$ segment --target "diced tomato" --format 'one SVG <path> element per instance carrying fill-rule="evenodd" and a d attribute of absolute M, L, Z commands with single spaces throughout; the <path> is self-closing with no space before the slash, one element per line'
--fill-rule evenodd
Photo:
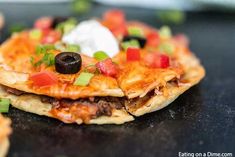
<path fill-rule="evenodd" d="M 44 34 L 44 35 L 41 42 L 43 44 L 52 44 L 59 40 L 60 40 L 61 36 L 60 32 L 54 30 L 50 30 L 50 31 L 42 33 Z"/>
<path fill-rule="evenodd" d="M 147 45 L 150 46 L 155 47 L 159 44 L 160 40 L 159 34 L 156 32 L 152 32 L 148 34 L 147 37 Z"/>
<path fill-rule="evenodd" d="M 183 34 L 178 34 L 174 36 L 173 39 L 179 44 L 183 46 L 184 46 L 188 47 L 189 43 L 189 40 L 187 36 Z"/>
<path fill-rule="evenodd" d="M 33 74 L 29 77 L 29 81 L 30 80 L 32 81 L 34 86 L 38 86 L 41 87 L 45 86 L 49 86 L 53 85 L 57 83 L 57 79 L 56 75 L 50 72 L 45 71 L 41 71 L 43 72 L 40 72 Z"/>
<path fill-rule="evenodd" d="M 117 26 L 119 26 L 125 23 L 125 15 L 123 11 L 118 9 L 114 9 L 106 11 L 103 15 L 103 20 L 109 24 L 110 25 L 112 25 L 116 27 Z"/>
<path fill-rule="evenodd" d="M 116 64 L 114 63 L 113 63 L 111 58 L 108 58 L 108 59 L 101 61 L 96 64 L 96 66 L 100 71 L 101 73 L 107 76 L 115 77 L 116 76 L 118 72 L 118 68 Z"/>
<path fill-rule="evenodd" d="M 52 25 L 52 18 L 50 17 L 42 17 L 38 19 L 37 19 L 34 24 L 34 26 L 35 28 L 43 30 L 50 29 Z"/>
<path fill-rule="evenodd" d="M 114 35 L 114 36 L 118 37 L 127 35 L 128 34 L 126 25 L 125 24 L 121 24 L 123 25 L 120 25 L 116 27 L 111 29 L 111 31 Z"/>
<path fill-rule="evenodd" d="M 145 63 L 149 66 L 153 68 L 165 68 L 169 67 L 170 63 L 170 60 L 168 56 L 164 54 L 155 53 L 151 53 L 147 55 L 146 55 L 144 59 Z"/>
<path fill-rule="evenodd" d="M 139 61 L 140 59 L 140 49 L 139 48 L 129 47 L 126 52 L 127 61 Z"/>
<path fill-rule="evenodd" d="M 110 29 L 113 34 L 118 38 L 120 37 L 120 38 L 125 35 L 127 35 L 127 28 L 126 24 L 125 15 L 123 11 L 118 9 L 114 9 L 106 11 L 103 15 L 103 24 Z"/>

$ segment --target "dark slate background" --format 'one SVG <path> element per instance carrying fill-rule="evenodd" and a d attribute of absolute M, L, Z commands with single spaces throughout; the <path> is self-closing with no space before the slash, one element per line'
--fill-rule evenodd
<path fill-rule="evenodd" d="M 182 25 L 172 26 L 173 32 L 184 32 L 191 38 L 191 48 L 201 60 L 206 69 L 207 74 L 204 80 L 198 85 L 192 88 L 181 96 L 169 106 L 157 112 L 146 115 L 138 118 L 134 121 L 120 126 L 112 125 L 97 126 L 93 125 L 88 126 L 84 125 L 70 125 L 64 124 L 56 120 L 27 113 L 12 108 L 7 116 L 11 118 L 13 122 L 12 126 L 14 131 L 10 139 L 11 143 L 9 157 L 74 157 L 83 156 L 87 157 L 122 156 L 126 156 L 173 157 L 178 156 L 178 152 L 221 152 L 231 152 L 235 156 L 235 80 L 235 14 L 231 13 L 220 13 L 207 11 L 199 13 L 187 13 L 187 21 Z M 0 10 L 6 15 L 6 27 L 16 23 L 21 23 L 31 27 L 35 18 L 45 15 L 68 16 L 72 16 L 69 5 L 65 3 L 61 4 L 8 4 L 0 3 Z M 126 11 L 128 19 L 133 19 L 140 20 L 154 26 L 158 27 L 162 25 L 155 17 L 155 11 L 136 8 L 121 8 Z M 95 16 L 100 16 L 102 12 L 112 7 L 104 6 L 96 4 L 90 12 L 76 17 L 80 20 Z M 9 35 L 6 28 L 1 36 L 1 42 Z"/>

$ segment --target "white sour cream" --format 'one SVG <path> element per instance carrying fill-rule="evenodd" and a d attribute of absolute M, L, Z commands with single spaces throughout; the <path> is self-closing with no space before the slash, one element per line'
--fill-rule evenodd
<path fill-rule="evenodd" d="M 115 56 L 119 51 L 119 46 L 117 40 L 109 30 L 109 29 L 101 25 L 98 21 L 94 20 L 88 20 L 80 23 L 70 32 L 67 34 L 63 36 L 62 40 L 64 43 L 71 44 L 78 44 L 81 48 L 81 52 L 86 55 L 92 57 L 95 52 L 99 51 L 103 51 L 105 52 L 111 57 Z"/>

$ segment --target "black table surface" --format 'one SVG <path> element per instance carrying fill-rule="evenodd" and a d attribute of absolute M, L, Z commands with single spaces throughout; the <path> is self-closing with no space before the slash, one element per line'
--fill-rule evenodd
<path fill-rule="evenodd" d="M 146 156 L 171 157 L 178 156 L 179 152 L 201 153 L 214 152 L 227 153 L 231 152 L 235 156 L 235 80 L 235 14 L 229 13 L 204 12 L 202 13 L 188 13 L 186 22 L 182 25 L 172 26 L 173 33 L 182 32 L 187 34 L 191 40 L 191 48 L 200 59 L 205 67 L 207 72 L 206 76 L 201 83 L 184 93 L 175 101 L 167 107 L 154 113 L 148 114 L 138 118 L 134 121 L 123 125 L 80 125 L 82 126 L 64 124 L 56 120 L 28 113 L 12 108 L 9 113 L 5 115 L 12 119 L 12 126 L 14 131 L 10 138 L 11 145 L 8 157 L 55 157 L 102 156 Z M 72 16 L 69 5 L 65 3 L 61 4 L 12 4 L 0 3 L 0 10 L 6 15 L 6 26 L 1 41 L 7 37 L 7 26 L 17 23 L 22 23 L 31 26 L 35 18 L 45 15 Z M 155 17 L 155 11 L 135 8 L 122 8 L 126 11 L 128 19 L 136 19 L 157 27 L 162 26 Z M 76 17 L 80 20 L 95 16 L 100 16 L 102 12 L 112 7 L 99 5 L 95 5 L 89 13 L 82 15 Z"/>

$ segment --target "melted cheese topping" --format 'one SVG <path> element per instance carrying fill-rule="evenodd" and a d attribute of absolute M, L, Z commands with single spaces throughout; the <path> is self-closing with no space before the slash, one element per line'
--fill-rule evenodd
<path fill-rule="evenodd" d="M 36 68 L 31 64 L 30 59 L 31 56 L 38 57 L 35 53 L 35 48 L 38 43 L 35 41 L 29 39 L 27 31 L 14 36 L 4 43 L 0 48 L 0 55 L 3 58 L 0 64 L 3 67 L 7 67 L 7 70 L 11 70 L 17 72 L 29 74 L 29 75 L 43 70 L 50 71 L 54 72 L 59 80 L 58 84 L 52 86 L 40 88 L 32 86 L 30 82 L 25 82 L 25 86 L 29 86 L 35 94 L 41 94 L 51 96 L 51 97 L 62 98 L 62 97 L 74 99 L 91 96 L 117 96 L 119 97 L 124 95 L 122 91 L 119 88 L 116 79 L 111 77 L 108 77 L 104 75 L 95 75 L 91 80 L 88 86 L 82 87 L 73 85 L 73 83 L 77 77 L 78 77 L 79 73 L 75 74 L 65 74 L 67 75 L 57 73 L 54 66 L 48 67 L 42 64 L 42 65 Z M 96 59 L 83 55 L 81 55 L 83 63 L 82 68 L 80 72 L 88 65 L 97 63 Z M 58 51 L 53 51 L 55 55 L 59 53 Z M 14 88 L 14 85 L 11 87 Z"/>
<path fill-rule="evenodd" d="M 79 73 L 71 75 L 65 75 L 56 73 L 54 66 L 50 67 L 41 66 L 38 68 L 33 67 L 30 61 L 30 56 L 38 57 L 35 54 L 35 47 L 38 43 L 35 41 L 29 39 L 27 32 L 23 32 L 11 38 L 3 44 L 0 48 L 0 58 L 3 58 L 1 63 L 1 59 L 0 64 L 7 66 L 10 69 L 14 71 L 30 74 L 43 70 L 52 71 L 57 75 L 59 82 L 58 84 L 48 87 L 39 88 L 37 87 L 33 87 L 30 82 L 26 82 L 24 86 L 29 86 L 33 93 L 47 95 L 52 97 L 61 98 L 66 98 L 75 99 L 94 96 L 114 96 L 121 97 L 125 95 L 129 98 L 140 97 L 144 97 L 147 93 L 155 88 L 163 87 L 169 81 L 173 79 L 179 79 L 184 72 L 184 67 L 178 63 L 180 56 L 179 54 L 183 52 L 183 53 L 189 49 L 177 48 L 176 46 L 176 51 L 172 57 L 171 66 L 165 69 L 151 68 L 147 67 L 143 62 L 126 62 L 126 52 L 119 52 L 112 60 L 117 63 L 120 69 L 117 78 L 108 77 L 104 75 L 95 75 L 91 80 L 89 85 L 85 87 L 78 86 L 74 86 L 73 83 L 75 79 L 79 74 Z M 87 65 L 98 63 L 94 58 L 85 55 L 81 55 L 83 63 L 81 72 Z M 130 26 L 136 25 L 143 28 L 144 32 L 148 33 L 150 31 L 155 30 L 141 23 L 131 22 L 129 24 Z M 142 58 L 148 53 L 155 50 L 147 48 L 141 50 L 141 56 Z M 110 42 L 105 38 L 103 42 Z M 54 51 L 55 54 L 59 53 L 58 51 Z M 104 45 L 109 45 L 108 43 Z"/>

